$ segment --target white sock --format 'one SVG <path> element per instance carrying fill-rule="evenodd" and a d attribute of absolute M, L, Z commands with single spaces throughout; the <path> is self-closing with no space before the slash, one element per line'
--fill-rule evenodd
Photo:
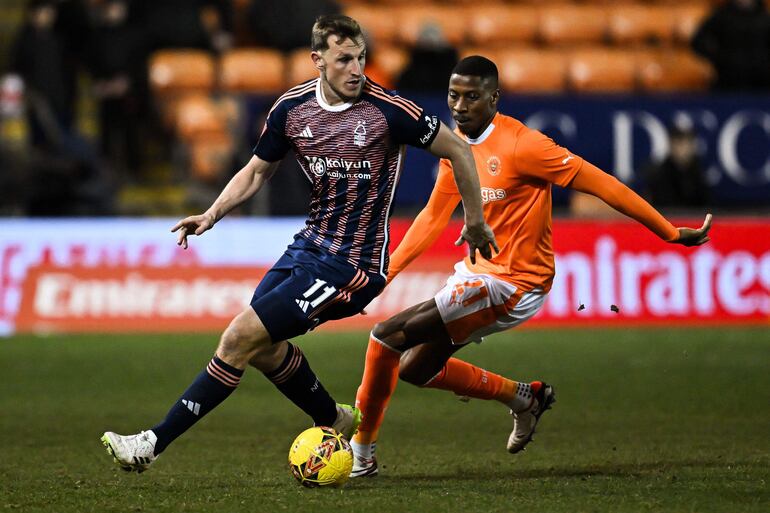
<path fill-rule="evenodd" d="M 530 383 L 518 382 L 516 393 L 514 397 L 508 404 L 511 410 L 516 413 L 526 410 L 532 406 L 533 400 L 533 394 Z"/>
<path fill-rule="evenodd" d="M 362 459 L 371 459 L 374 457 L 376 446 L 376 441 L 368 444 L 360 444 L 355 442 L 351 442 L 350 444 L 353 451 L 355 457 Z"/>

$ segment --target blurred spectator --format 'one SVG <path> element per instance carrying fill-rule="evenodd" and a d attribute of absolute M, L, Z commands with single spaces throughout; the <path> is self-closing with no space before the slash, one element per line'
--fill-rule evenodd
<path fill-rule="evenodd" d="M 49 144 L 54 133 L 69 133 L 73 126 L 75 114 L 77 60 L 75 54 L 67 43 L 66 33 L 59 18 L 61 4 L 53 0 L 33 0 L 28 4 L 23 25 L 14 42 L 11 57 L 10 71 L 22 77 L 24 84 L 28 119 L 31 132 L 31 144 L 37 148 Z"/>
<path fill-rule="evenodd" d="M 698 152 L 697 137 L 691 126 L 681 123 L 672 126 L 669 130 L 669 153 L 663 161 L 649 164 L 644 169 L 647 187 L 647 198 L 654 207 L 692 207 L 708 205 L 710 198 L 710 192 L 705 180 L 705 175 Z"/>
<path fill-rule="evenodd" d="M 141 17 L 146 20 L 148 35 L 153 45 L 153 49 L 168 48 L 197 48 L 220 52 L 231 48 L 234 39 L 232 33 L 232 2 L 228 0 L 135 0 L 136 7 L 141 9 Z"/>
<path fill-rule="evenodd" d="M 249 15 L 252 29 L 256 37 L 257 45 L 266 46 L 286 52 L 299 48 L 310 46 L 309 34 L 316 18 L 321 15 L 332 14 L 338 14 L 342 11 L 335 0 L 279 0 L 264 2 L 256 1 L 251 4 Z"/>
<path fill-rule="evenodd" d="M 714 88 L 721 91 L 756 90 L 770 90 L 770 16 L 763 0 L 729 0 L 723 4 L 717 6 L 713 12 L 703 23 L 695 33 L 692 43 L 693 49 L 711 62 L 716 69 L 717 77 Z"/>
<path fill-rule="evenodd" d="M 99 101 L 100 143 L 102 153 L 110 162 L 113 168 L 122 169 L 126 167 L 134 173 L 141 167 L 143 146 L 141 139 L 145 123 L 149 116 L 149 100 L 146 75 L 146 63 L 149 47 L 147 35 L 141 27 L 141 21 L 131 17 L 129 0 L 106 0 L 90 7 L 92 25 L 88 34 L 85 55 L 87 66 L 93 78 L 93 93 Z"/>
<path fill-rule="evenodd" d="M 403 71 L 397 82 L 397 89 L 421 92 L 445 92 L 450 74 L 458 60 L 457 50 L 449 44 L 444 36 L 440 27 L 434 23 L 427 23 L 422 28 L 415 45 L 411 50 L 409 63 Z"/>

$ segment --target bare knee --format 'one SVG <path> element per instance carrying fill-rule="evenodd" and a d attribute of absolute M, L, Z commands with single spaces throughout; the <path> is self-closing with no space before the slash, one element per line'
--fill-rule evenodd
<path fill-rule="evenodd" d="M 404 339 L 403 331 L 401 329 L 401 324 L 391 319 L 387 320 L 376 324 L 375 325 L 371 332 L 373 336 L 386 345 L 395 349 L 399 349 L 399 347 L 403 345 Z"/>
<path fill-rule="evenodd" d="M 246 367 L 252 358 L 260 354 L 269 353 L 272 345 L 269 336 L 260 321 L 253 312 L 244 311 L 233 319 L 221 336 L 217 351 L 218 356 L 229 364 L 242 369 Z"/>

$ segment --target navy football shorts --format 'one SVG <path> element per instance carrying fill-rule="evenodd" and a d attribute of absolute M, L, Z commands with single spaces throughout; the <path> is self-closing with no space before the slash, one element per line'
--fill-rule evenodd
<path fill-rule="evenodd" d="M 382 276 L 365 272 L 330 254 L 298 235 L 282 256 L 260 282 L 250 303 L 269 333 L 273 343 L 301 335 L 327 321 L 349 317 L 360 313 L 384 288 L 386 280 Z"/>

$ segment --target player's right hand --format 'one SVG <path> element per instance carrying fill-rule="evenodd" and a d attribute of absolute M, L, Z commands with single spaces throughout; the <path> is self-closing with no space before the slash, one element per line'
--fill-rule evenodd
<path fill-rule="evenodd" d="M 706 215 L 702 228 L 697 229 L 682 227 L 677 228 L 679 235 L 679 237 L 671 242 L 687 246 L 699 246 L 711 240 L 708 236 L 711 227 L 712 217 L 710 213 Z"/>
<path fill-rule="evenodd" d="M 468 243 L 470 253 L 469 256 L 471 263 L 476 264 L 476 250 L 478 250 L 485 259 L 491 259 L 493 255 L 492 249 L 499 253 L 499 249 L 497 245 L 493 231 L 486 222 L 481 224 L 472 226 L 464 225 L 460 236 L 455 243 L 456 247 L 462 245 L 464 241 Z"/>
<path fill-rule="evenodd" d="M 215 223 L 214 215 L 205 213 L 203 214 L 194 216 L 190 216 L 179 221 L 171 230 L 172 233 L 179 231 L 177 243 L 179 245 L 184 249 L 188 249 L 187 235 L 200 235 L 212 228 Z"/>

